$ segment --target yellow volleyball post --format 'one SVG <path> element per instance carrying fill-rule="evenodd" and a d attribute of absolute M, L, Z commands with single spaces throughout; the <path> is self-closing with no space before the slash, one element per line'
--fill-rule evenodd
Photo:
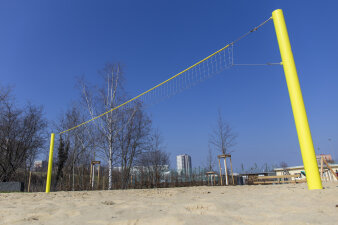
<path fill-rule="evenodd" d="M 54 140 L 54 135 L 55 137 L 54 133 L 51 133 L 50 148 L 49 156 L 48 169 L 47 175 L 46 188 L 46 193 L 49 193 L 50 191 L 51 180 L 52 170 L 53 156 Z"/>
<path fill-rule="evenodd" d="M 322 185 L 320 177 L 311 135 L 300 86 L 297 73 L 292 51 L 286 26 L 282 10 L 278 9 L 272 12 L 272 16 L 278 41 L 281 56 L 287 84 L 292 108 L 294 116 L 301 151 L 308 187 L 308 189 L 322 189 Z"/>

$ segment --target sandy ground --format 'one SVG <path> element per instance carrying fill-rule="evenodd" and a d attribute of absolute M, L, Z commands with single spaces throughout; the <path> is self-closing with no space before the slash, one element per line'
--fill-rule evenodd
<path fill-rule="evenodd" d="M 338 183 L 324 183 L 325 190 L 307 190 L 306 184 L 271 185 L 267 186 L 204 187 L 193 187 L 183 188 L 111 191 L 72 192 L 42 193 L 16 193 L 0 194 L 0 224 L 69 224 L 73 225 L 82 224 L 121 224 L 132 225 L 151 224 L 162 225 L 189 224 L 193 225 L 212 224 L 338 224 Z"/>

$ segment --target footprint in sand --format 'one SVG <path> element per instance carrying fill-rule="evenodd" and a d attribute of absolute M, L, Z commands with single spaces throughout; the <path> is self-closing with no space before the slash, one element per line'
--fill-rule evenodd
<path fill-rule="evenodd" d="M 100 203 L 103 203 L 101 204 L 108 205 L 112 205 L 116 204 L 112 201 L 105 201 Z"/>
<path fill-rule="evenodd" d="M 189 213 L 197 214 L 201 215 L 210 214 L 212 212 L 212 208 L 216 208 L 212 205 L 206 204 L 196 204 L 192 205 L 188 205 L 184 207 Z"/>
<path fill-rule="evenodd" d="M 38 216 L 30 216 L 32 217 L 24 218 L 24 221 L 35 221 L 39 220 Z"/>

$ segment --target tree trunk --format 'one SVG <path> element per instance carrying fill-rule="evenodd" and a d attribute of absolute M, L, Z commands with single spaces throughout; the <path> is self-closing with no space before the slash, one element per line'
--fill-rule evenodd
<path fill-rule="evenodd" d="M 73 161 L 72 176 L 72 191 L 75 191 L 74 182 L 75 184 L 75 175 L 74 177 L 75 173 L 75 162 Z"/>

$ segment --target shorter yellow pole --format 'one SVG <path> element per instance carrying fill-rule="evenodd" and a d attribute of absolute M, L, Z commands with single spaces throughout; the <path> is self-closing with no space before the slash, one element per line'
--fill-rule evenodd
<path fill-rule="evenodd" d="M 51 133 L 50 148 L 49 156 L 48 169 L 47 175 L 46 188 L 46 193 L 49 193 L 50 191 L 51 180 L 52 170 L 53 156 L 54 140 L 54 135 L 55 137 L 54 133 Z"/>

